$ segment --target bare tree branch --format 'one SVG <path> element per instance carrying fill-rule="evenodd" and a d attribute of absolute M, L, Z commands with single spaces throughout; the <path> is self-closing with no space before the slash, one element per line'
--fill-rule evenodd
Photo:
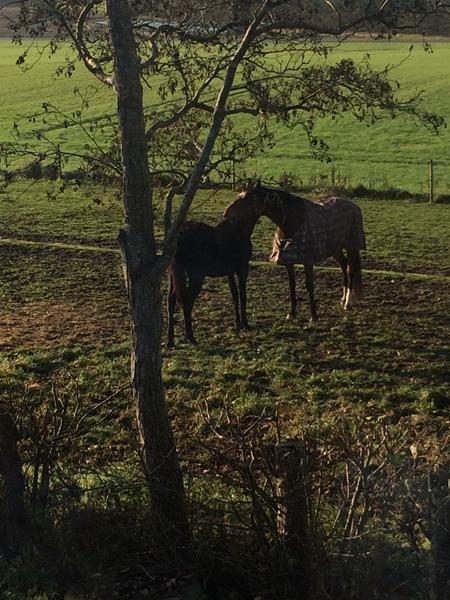
<path fill-rule="evenodd" d="M 58 20 L 66 31 L 76 48 L 87 69 L 101 82 L 111 87 L 115 86 L 113 76 L 107 75 L 101 66 L 100 62 L 91 55 L 83 39 L 83 29 L 87 16 L 94 6 L 100 2 L 100 0 L 92 0 L 84 7 L 79 16 L 75 33 L 63 12 L 57 7 L 53 1 L 49 0 L 43 0 L 43 2 L 50 12 L 57 16 Z"/>
<path fill-rule="evenodd" d="M 258 26 L 273 3 L 269 0 L 265 0 L 260 10 L 256 15 L 247 30 L 238 49 L 230 62 L 226 72 L 223 85 L 218 95 L 211 122 L 208 135 L 203 146 L 202 151 L 191 176 L 175 219 L 165 237 L 163 251 L 157 263 L 157 268 L 161 273 L 165 271 L 172 257 L 175 248 L 177 236 L 185 220 L 203 172 L 215 141 L 219 133 L 221 125 L 226 115 L 226 106 L 238 66 L 251 44 Z"/>

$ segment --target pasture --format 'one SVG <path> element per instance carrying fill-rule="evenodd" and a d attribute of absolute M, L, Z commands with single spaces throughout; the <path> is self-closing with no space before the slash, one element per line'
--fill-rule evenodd
<path fill-rule="evenodd" d="M 290 298 L 284 269 L 267 263 L 274 226 L 262 218 L 253 235 L 254 250 L 248 284 L 248 314 L 251 330 L 237 333 L 226 280 L 207 279 L 193 312 L 198 348 L 186 343 L 178 309 L 174 350 L 163 345 L 163 375 L 172 421 L 184 471 L 188 501 L 207 581 L 213 563 L 224 576 L 212 597 L 277 597 L 261 585 L 271 580 L 262 567 L 274 561 L 270 552 L 266 557 L 246 519 L 251 493 L 233 471 L 250 442 L 256 444 L 310 436 L 333 464 L 321 525 L 334 576 L 366 584 L 336 598 L 423 598 L 427 588 L 428 539 L 408 519 L 423 499 L 415 484 L 448 449 L 450 328 L 450 245 L 450 205 L 383 199 L 356 198 L 363 211 L 368 247 L 363 255 L 364 303 L 346 314 L 340 309 L 341 274 L 331 261 L 317 269 L 315 281 L 320 321 L 311 325 L 300 266 L 298 270 L 299 315 L 296 321 L 286 321 Z M 132 579 L 146 591 L 151 584 L 136 567 L 136 555 L 143 565 L 153 564 L 146 519 L 147 491 L 142 475 L 129 384 L 129 331 L 126 299 L 116 241 L 123 210 L 115 189 L 96 185 L 72 186 L 55 195 L 60 182 L 16 181 L 0 192 L 0 400 L 13 405 L 22 437 L 21 451 L 29 484 L 46 460 L 50 466 L 52 493 L 48 499 L 34 498 L 36 517 L 41 519 L 43 556 L 34 557 L 28 566 L 13 566 L 0 584 L 0 594 L 16 590 L 9 598 L 57 599 L 76 582 L 114 566 L 127 583 Z M 426 160 L 437 160 L 437 193 L 447 193 L 450 187 L 447 171 L 450 140 L 446 129 L 437 137 L 405 121 L 383 121 L 369 129 L 344 118 L 318 126 L 336 156 L 334 178 L 343 187 L 396 188 L 422 194 L 426 189 Z M 43 101 L 61 102 L 64 110 L 75 110 L 73 88 L 84 89 L 90 82 L 80 68 L 69 78 L 51 78 L 56 64 L 64 57 L 44 58 L 30 71 L 20 75 L 13 64 L 19 50 L 0 40 L 1 102 L 0 139 L 11 139 L 11 122 L 39 108 Z M 347 481 L 350 499 L 352 491 L 352 460 L 367 448 L 372 452 L 375 485 L 367 493 L 381 502 L 368 517 L 371 525 L 355 543 L 355 562 L 332 535 L 339 516 L 335 481 Z M 397 71 L 404 95 L 422 87 L 427 108 L 449 115 L 447 74 L 450 45 L 436 41 L 432 55 L 417 47 Z M 284 173 L 294 173 L 297 183 L 326 185 L 331 166 L 315 162 L 308 153 L 305 140 L 276 126 L 279 144 L 244 168 L 277 179 Z M 378 66 L 402 61 L 409 45 L 401 43 L 350 42 L 334 52 L 334 57 L 371 55 Z M 235 193 L 223 189 L 198 192 L 190 217 L 215 224 Z M 112 92 L 99 87 L 85 119 L 95 120 L 115 111 Z M 54 127 L 45 132 L 55 141 L 74 149 L 83 145 L 82 134 L 74 128 Z M 392 477 L 394 491 L 389 496 L 377 476 L 383 467 Z M 137 591 L 119 589 L 118 598 L 138 598 Z M 24 130 L 31 136 L 36 123 L 24 121 Z M 156 216 L 161 220 L 162 208 L 155 194 Z M 148 110 L 157 99 L 147 90 Z M 368 508 L 355 502 L 357 516 Z M 416 490 L 414 509 L 406 502 Z M 248 595 L 239 587 L 248 582 Z"/>
<path fill-rule="evenodd" d="M 411 201 L 361 200 L 369 247 L 363 258 L 365 299 L 361 307 L 344 315 L 340 307 L 341 275 L 330 262 L 316 272 L 316 292 L 321 320 L 312 326 L 299 272 L 300 314 L 296 322 L 287 322 L 288 290 L 284 269 L 266 263 L 273 228 L 269 220 L 262 220 L 254 232 L 254 259 L 249 277 L 248 314 L 252 331 L 236 333 L 231 300 L 225 281 L 208 279 L 193 311 L 198 348 L 184 341 L 181 316 L 178 310 L 175 350 L 164 349 L 164 379 L 174 429 L 186 473 L 189 502 L 204 508 L 224 503 L 224 490 L 206 456 L 218 432 L 210 424 L 211 418 L 219 426 L 225 411 L 241 422 L 264 419 L 263 435 L 272 435 L 265 420 L 274 421 L 281 437 L 296 437 L 309 428 L 324 437 L 343 427 L 366 440 L 382 431 L 402 431 L 404 446 L 417 448 L 424 459 L 439 451 L 448 432 L 450 391 L 448 380 L 450 325 L 450 260 L 447 234 L 450 224 L 450 205 L 430 205 Z M 129 342 L 126 301 L 114 238 L 121 221 L 121 205 L 111 190 L 100 188 L 69 189 L 52 201 L 46 198 L 54 184 L 18 182 L 0 196 L 0 323 L 0 398 L 15 406 L 23 429 L 34 442 L 23 447 L 25 462 L 33 463 L 32 447 L 39 441 L 46 415 L 65 405 L 68 444 L 61 444 L 53 469 L 58 503 L 52 507 L 58 522 L 43 570 L 19 572 L 11 584 L 20 590 L 26 585 L 49 591 L 48 585 L 64 586 L 112 563 L 111 551 L 123 561 L 129 552 L 145 548 L 145 540 L 129 540 L 128 520 L 146 489 L 140 474 L 133 410 L 128 390 Z M 425 583 L 415 572 L 413 554 L 399 558 L 391 547 L 388 562 L 379 562 L 383 584 L 394 588 L 399 582 L 396 574 L 401 563 L 410 597 L 421 597 Z M 214 224 L 234 193 L 222 190 L 198 193 L 192 215 Z M 101 548 L 80 536 L 80 523 L 92 528 L 96 535 L 108 540 Z M 77 414 L 86 415 L 80 435 L 69 435 Z M 359 566 L 378 586 L 377 569 Z M 70 544 L 71 554 L 56 558 L 54 552 Z M 108 530 L 109 518 L 115 519 L 114 529 Z M 211 532 L 208 526 L 204 533 L 211 543 Z M 82 497 L 77 513 L 70 512 Z M 94 518 L 94 509 L 105 516 Z"/>
<path fill-rule="evenodd" d="M 165 351 L 165 378 L 172 410 L 195 418 L 195 406 L 198 402 L 228 400 L 243 410 L 265 406 L 270 410 L 328 413 L 345 410 L 372 416 L 418 414 L 426 418 L 440 412 L 448 402 L 448 369 L 450 252 L 447 235 L 450 224 L 449 205 L 430 205 L 409 201 L 361 200 L 369 246 L 363 260 L 366 300 L 361 308 L 344 315 L 340 308 L 340 273 L 328 262 L 316 275 L 320 320 L 316 325 L 310 325 L 301 271 L 297 290 L 304 301 L 297 322 L 285 322 L 288 305 L 288 290 L 284 269 L 266 263 L 273 226 L 265 219 L 254 231 L 254 260 L 249 278 L 249 318 L 254 330 L 238 334 L 234 331 L 232 306 L 224 280 L 208 280 L 193 312 L 200 345 L 195 349 L 183 340 L 181 315 L 178 313 L 176 350 Z M 46 200 L 49 184 L 19 183 L 0 196 L 1 212 L 0 222 L 2 277 L 0 283 L 2 335 L 2 395 L 19 397 L 27 388 L 40 395 L 55 377 L 74 377 L 82 392 L 92 403 L 127 383 L 128 337 L 126 306 L 114 236 L 120 225 L 121 206 L 108 190 L 90 189 L 93 198 L 102 197 L 103 204 L 96 204 L 86 196 L 86 190 L 70 190 L 53 201 Z M 234 193 L 223 191 L 199 193 L 192 214 L 214 224 Z"/>
<path fill-rule="evenodd" d="M 339 308 L 340 274 L 330 262 L 316 276 L 320 319 L 317 325 L 310 326 L 301 272 L 297 289 L 304 300 L 297 323 L 287 323 L 288 292 L 284 269 L 266 263 L 273 226 L 267 221 L 257 226 L 254 236 L 254 261 L 249 279 L 249 317 L 254 330 L 237 335 L 233 329 L 232 305 L 224 281 L 208 280 L 194 310 L 200 346 L 194 349 L 183 340 L 181 316 L 178 312 L 178 337 L 176 350 L 165 352 L 166 385 L 173 408 L 185 412 L 192 403 L 229 397 L 232 403 L 328 412 L 345 405 L 368 415 L 412 413 L 431 414 L 443 407 L 434 405 L 434 398 L 446 398 L 448 368 L 450 252 L 447 233 L 450 225 L 450 206 L 401 201 L 360 200 L 368 236 L 368 250 L 363 260 L 366 298 L 363 307 L 345 316 Z M 126 307 L 114 238 L 120 223 L 121 206 L 107 190 L 91 190 L 94 197 L 103 197 L 100 206 L 86 196 L 86 190 L 70 190 L 53 201 L 46 200 L 46 183 L 31 187 L 29 183 L 16 185 L 0 196 L 2 273 L 0 285 L 3 394 L 17 394 L 22 387 L 40 390 L 56 375 L 64 373 L 81 380 L 83 391 L 97 398 L 97 389 L 104 395 L 126 383 L 128 363 L 128 336 Z M 214 223 L 233 194 L 222 190 L 206 203 L 210 191 L 199 195 L 192 215 Z M 257 371 L 265 383 L 263 392 L 249 384 Z"/>
<path fill-rule="evenodd" d="M 333 163 L 320 163 L 311 156 L 306 139 L 300 130 L 287 130 L 277 123 L 272 124 L 278 144 L 245 165 L 238 165 L 238 176 L 260 173 L 277 180 L 284 174 L 293 174 L 297 184 L 313 187 L 317 184 L 332 180 L 344 188 L 353 188 L 359 185 L 379 190 L 399 189 L 417 193 L 427 193 L 427 163 L 431 158 L 435 161 L 436 193 L 447 194 L 450 189 L 450 179 L 448 175 L 450 144 L 450 132 L 446 128 L 437 135 L 403 118 L 382 120 L 370 127 L 344 114 L 339 120 L 326 119 L 317 125 L 317 132 L 329 144 Z M 32 140 L 32 131 L 39 131 L 72 153 L 79 149 L 89 140 L 78 127 L 46 124 L 26 120 L 25 116 L 40 110 L 43 102 L 54 103 L 68 114 L 80 107 L 80 97 L 74 95 L 74 88 L 93 95 L 82 119 L 84 125 L 107 116 L 114 118 L 115 102 L 112 92 L 88 76 L 82 67 L 78 67 L 70 77 L 54 75 L 55 69 L 66 64 L 65 52 L 61 51 L 51 58 L 45 53 L 32 69 L 22 73 L 15 62 L 26 46 L 14 46 L 7 40 L 0 40 L 0 75 L 2 82 L 0 97 L 2 108 L 0 119 L 0 140 L 12 140 L 12 123 L 18 120 L 27 140 Z M 399 65 L 392 72 L 391 78 L 400 82 L 399 96 L 406 98 L 419 90 L 423 91 L 423 106 L 428 110 L 437 112 L 449 120 L 448 95 L 448 65 L 450 61 L 450 45 L 444 41 L 432 42 L 432 52 L 426 52 L 419 41 L 415 42 L 413 51 L 408 58 L 410 41 L 379 42 L 362 40 L 347 42 L 332 52 L 331 61 L 349 57 L 360 62 L 368 53 L 374 66 L 381 69 L 389 65 Z M 155 80 L 152 89 L 145 88 L 145 102 L 148 113 L 161 103 L 154 90 L 159 82 Z M 31 49 L 27 57 L 30 65 L 36 60 L 36 51 Z"/>

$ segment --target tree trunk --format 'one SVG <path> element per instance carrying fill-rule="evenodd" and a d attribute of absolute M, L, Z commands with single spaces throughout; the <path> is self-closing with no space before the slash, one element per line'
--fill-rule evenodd
<path fill-rule="evenodd" d="M 24 499 L 24 480 L 19 455 L 17 449 L 17 432 L 11 416 L 4 407 L 0 405 L 0 474 L 1 478 L 0 487 L 1 494 L 0 499 L 0 553 L 7 557 L 11 557 L 19 554 L 27 537 L 27 528 Z"/>
<path fill-rule="evenodd" d="M 161 276 L 155 268 L 157 258 L 154 235 L 151 187 L 147 159 L 147 152 L 140 71 L 128 2 L 106 1 L 114 59 L 115 85 L 118 102 L 118 113 L 121 141 L 124 190 L 125 228 L 119 233 L 130 312 L 132 338 L 131 373 L 138 425 L 143 451 L 143 463 L 150 490 L 158 544 L 173 548 L 178 545 L 186 546 L 190 540 L 185 507 L 182 475 L 169 422 L 162 380 L 161 333 L 162 325 Z"/>

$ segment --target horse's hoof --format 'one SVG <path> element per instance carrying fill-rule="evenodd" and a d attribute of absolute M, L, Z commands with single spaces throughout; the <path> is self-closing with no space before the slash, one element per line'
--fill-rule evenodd
<path fill-rule="evenodd" d="M 197 346 L 198 344 L 197 340 L 193 337 L 189 337 L 187 338 L 189 342 L 191 342 L 192 345 Z"/>
<path fill-rule="evenodd" d="M 235 327 L 235 329 L 236 333 L 240 333 L 243 331 L 249 331 L 253 328 L 249 325 L 236 324 Z"/>
<path fill-rule="evenodd" d="M 295 320 L 297 315 L 295 314 L 297 313 L 288 313 L 286 317 L 286 320 L 290 321 Z"/>
<path fill-rule="evenodd" d="M 175 346 L 174 341 L 169 341 L 168 340 L 166 348 L 167 347 L 169 349 L 173 349 Z"/>

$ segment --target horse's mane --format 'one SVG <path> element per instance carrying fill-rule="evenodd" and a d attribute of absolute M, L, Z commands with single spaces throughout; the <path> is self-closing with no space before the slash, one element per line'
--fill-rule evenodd
<path fill-rule="evenodd" d="M 216 237 L 236 232 L 236 224 L 233 223 L 226 219 L 223 219 L 217 223 L 213 225 L 205 223 L 201 221 L 186 221 L 181 230 L 178 237 L 178 249 L 182 248 L 185 251 L 187 247 L 194 245 L 199 246 L 206 244 L 211 244 Z"/>
<path fill-rule="evenodd" d="M 215 226 L 213 226 L 208 224 L 200 221 L 189 220 L 184 223 L 181 230 L 184 233 L 190 231 L 205 231 L 210 229 Z"/>
<path fill-rule="evenodd" d="M 304 203 L 309 201 L 306 199 L 281 189 L 265 186 L 261 188 L 265 193 L 270 192 L 274 194 L 281 200 L 283 204 L 294 208 L 304 204 Z"/>

